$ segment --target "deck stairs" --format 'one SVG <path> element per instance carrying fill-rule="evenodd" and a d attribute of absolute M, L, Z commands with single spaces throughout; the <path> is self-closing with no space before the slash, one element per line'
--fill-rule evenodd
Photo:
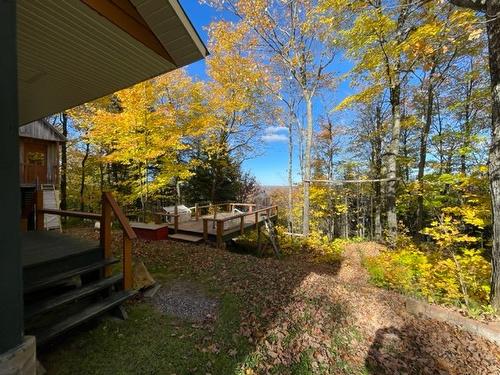
<path fill-rule="evenodd" d="M 169 234 L 169 239 L 175 240 L 178 241 L 193 243 L 199 243 L 203 241 L 203 237 L 198 236 L 189 234 L 181 233 L 178 233 L 174 234 Z"/>
<path fill-rule="evenodd" d="M 116 265 L 119 261 L 115 259 L 103 259 L 103 253 L 98 242 L 78 239 L 55 232 L 28 232 L 23 235 L 24 289 L 25 309 L 25 334 L 36 336 L 37 345 L 44 345 L 64 333 L 108 311 L 118 309 L 123 302 L 136 293 L 132 291 L 124 291 L 121 286 L 123 277 L 121 273 L 115 273 L 108 277 L 104 277 L 104 268 Z"/>

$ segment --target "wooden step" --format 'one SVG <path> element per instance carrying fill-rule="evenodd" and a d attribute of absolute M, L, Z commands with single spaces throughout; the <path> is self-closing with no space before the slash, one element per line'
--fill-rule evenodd
<path fill-rule="evenodd" d="M 186 234 L 178 233 L 176 234 L 172 234 L 167 237 L 170 239 L 184 241 L 193 243 L 197 243 L 202 241 L 203 239 L 203 237 L 195 236 Z"/>
<path fill-rule="evenodd" d="M 111 259 L 103 260 L 98 262 L 92 263 L 83 267 L 72 269 L 71 270 L 59 273 L 40 279 L 35 282 L 31 284 L 25 285 L 24 292 L 25 294 L 45 288 L 45 287 L 57 284 L 62 281 L 84 274 L 101 269 L 107 266 L 118 262 L 119 260 L 112 258 Z"/>
<path fill-rule="evenodd" d="M 25 319 L 29 319 L 37 315 L 54 309 L 69 303 L 91 295 L 95 293 L 115 285 L 123 279 L 123 275 L 120 273 L 118 274 L 86 285 L 82 287 L 45 300 L 33 304 L 26 307 L 24 315 Z"/>
<path fill-rule="evenodd" d="M 107 298 L 91 305 L 76 314 L 72 315 L 50 327 L 41 331 L 30 333 L 36 336 L 37 345 L 42 345 L 63 333 L 67 331 L 116 307 L 123 303 L 126 300 L 136 294 L 136 291 L 122 291 L 113 294 Z"/>

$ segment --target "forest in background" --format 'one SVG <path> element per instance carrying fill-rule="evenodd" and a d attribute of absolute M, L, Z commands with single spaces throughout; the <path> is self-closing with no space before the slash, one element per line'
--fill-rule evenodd
<path fill-rule="evenodd" d="M 318 0 L 270 1 L 206 0 L 209 5 L 233 15 L 237 22 L 219 21 L 210 24 L 206 81 L 191 77 L 182 69 L 54 116 L 51 121 L 70 137 L 62 156 L 62 208 L 98 211 L 101 190 L 115 190 L 122 205 L 140 212 L 179 201 L 176 188 L 180 187 L 182 203 L 246 201 L 260 188 L 255 178 L 242 170 L 241 162 L 259 153 L 262 137 L 268 127 L 287 128 L 289 156 L 288 189 L 276 191 L 274 199 L 283 209 L 282 223 L 285 231 L 304 234 L 321 251 L 329 251 L 336 237 L 385 240 L 393 250 L 367 263 L 375 283 L 442 303 L 464 304 L 470 309 L 485 310 L 490 302 L 497 308 L 500 304 L 498 229 L 495 238 L 492 222 L 491 182 L 494 171 L 491 157 L 488 171 L 488 150 L 492 140 L 492 125 L 498 124 L 498 103 L 492 102 L 491 44 L 488 51 L 488 34 L 496 19 L 475 12 L 485 10 L 473 2 L 455 1 L 474 9 L 458 7 L 447 1 Z M 337 101 L 339 87 L 347 81 L 355 94 Z M 347 62 L 352 67 L 347 73 L 337 70 Z M 294 175 L 300 175 L 300 184 L 294 185 Z M 492 205 L 499 210 L 497 196 Z"/>

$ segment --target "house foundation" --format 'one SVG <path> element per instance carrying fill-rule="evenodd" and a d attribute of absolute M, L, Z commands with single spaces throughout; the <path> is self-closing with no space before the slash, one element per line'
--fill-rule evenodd
<path fill-rule="evenodd" d="M 36 345 L 35 337 L 31 336 L 25 336 L 22 344 L 0 355 L 0 375 L 37 375 Z"/>

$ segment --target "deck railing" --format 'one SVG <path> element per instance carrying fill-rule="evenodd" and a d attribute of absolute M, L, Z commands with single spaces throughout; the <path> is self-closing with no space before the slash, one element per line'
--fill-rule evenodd
<path fill-rule="evenodd" d="M 44 214 L 49 214 L 86 219 L 96 220 L 100 221 L 100 242 L 103 249 L 103 255 L 106 260 L 112 257 L 112 249 L 111 242 L 112 238 L 111 225 L 111 215 L 113 214 L 120 224 L 123 231 L 122 260 L 123 284 L 123 290 L 131 290 L 133 286 L 131 240 L 135 239 L 136 235 L 123 212 L 110 192 L 103 192 L 101 202 L 102 210 L 100 214 L 94 213 L 66 210 L 50 209 L 43 208 L 43 191 L 36 191 L 36 230 L 44 230 Z M 107 266 L 104 271 L 106 277 L 110 276 L 111 272 L 111 268 Z"/>
<path fill-rule="evenodd" d="M 254 224 L 256 229 L 259 230 L 260 220 L 260 216 L 265 213 L 266 217 L 269 218 L 276 217 L 278 214 L 278 206 L 274 205 L 260 209 L 250 211 L 245 213 L 237 214 L 220 218 L 203 218 L 203 236 L 206 243 L 209 235 L 208 229 L 209 221 L 213 222 L 216 226 L 216 243 L 218 248 L 221 248 L 223 245 L 224 240 L 223 240 L 225 228 L 225 224 L 229 221 L 239 219 L 239 230 L 240 234 L 243 234 L 245 229 L 245 217 L 254 216 Z M 239 204 L 235 203 L 234 205 L 246 206 L 248 204 Z M 253 208 L 256 205 L 249 205 Z"/>
<path fill-rule="evenodd" d="M 247 208 L 249 213 L 253 212 L 256 205 L 248 203 L 233 203 L 229 202 L 229 203 L 202 205 L 195 204 L 193 207 L 189 207 L 195 220 L 198 221 L 203 214 L 203 212 L 211 213 L 214 215 L 213 219 L 216 220 L 217 218 L 217 214 L 223 211 L 224 208 L 230 212 L 231 212 L 236 208 Z M 160 212 L 155 212 L 154 215 L 157 219 L 158 222 L 162 222 L 161 217 L 173 218 L 174 233 L 178 233 L 179 227 L 179 221 L 180 215 L 178 211 L 178 207 L 177 204 L 174 208 L 174 213 Z"/>
<path fill-rule="evenodd" d="M 196 204 L 192 207 L 190 207 L 191 211 L 194 211 L 194 215 L 196 220 L 198 221 L 203 212 L 212 213 L 216 216 L 218 212 L 223 211 L 225 207 L 225 209 L 231 213 L 235 208 L 247 208 L 250 213 L 255 209 L 256 205 L 249 203 L 239 203 L 229 202 L 227 203 L 200 205 Z"/>

